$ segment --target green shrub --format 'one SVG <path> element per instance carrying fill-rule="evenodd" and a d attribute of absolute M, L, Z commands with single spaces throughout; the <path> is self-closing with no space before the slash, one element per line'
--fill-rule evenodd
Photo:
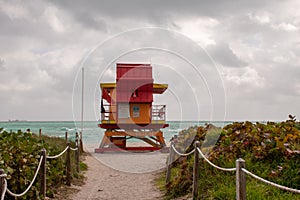
<path fill-rule="evenodd" d="M 300 189 L 300 123 L 296 121 L 294 117 L 290 116 L 290 119 L 279 123 L 271 122 L 265 123 L 235 122 L 226 126 L 221 129 L 208 124 L 206 127 L 192 127 L 179 133 L 180 142 L 175 145 L 179 148 L 185 145 L 189 142 L 190 146 L 184 149 L 188 152 L 193 149 L 193 143 L 197 140 L 202 142 L 202 151 L 212 149 L 207 156 L 210 161 L 219 166 L 224 167 L 235 167 L 235 160 L 239 158 L 245 159 L 247 169 L 260 177 L 291 188 Z M 199 199 L 235 199 L 235 172 L 225 172 L 215 169 L 201 159 L 200 161 L 199 194 Z M 193 154 L 185 159 L 180 159 L 174 163 L 176 174 L 172 174 L 171 182 L 165 188 L 166 194 L 166 198 L 172 198 L 187 194 L 191 192 L 192 188 Z M 300 195 L 291 193 L 266 185 L 247 176 L 247 195 L 248 199 L 300 199 Z M 221 134 L 213 148 L 210 141 L 217 137 L 218 132 Z M 211 136 L 207 136 L 208 132 Z"/>
<path fill-rule="evenodd" d="M 7 177 L 8 188 L 14 193 L 22 193 L 28 186 L 33 177 L 39 163 L 41 149 L 45 148 L 48 155 L 56 155 L 66 148 L 66 144 L 63 139 L 44 136 L 40 138 L 34 134 L 26 133 L 21 132 L 21 131 L 9 133 L 5 131 L 0 130 L 0 168 L 4 169 L 8 176 Z M 55 189 L 52 186 L 59 186 L 65 182 L 66 172 L 65 156 L 64 155 L 56 159 L 47 159 L 47 194 L 51 195 Z M 39 199 L 39 180 L 38 176 L 33 186 L 27 194 L 17 199 Z M 71 151 L 72 164 L 74 162 L 74 152 Z M 7 194 L 5 199 L 15 199 Z M 74 142 L 70 145 L 75 146 Z"/>

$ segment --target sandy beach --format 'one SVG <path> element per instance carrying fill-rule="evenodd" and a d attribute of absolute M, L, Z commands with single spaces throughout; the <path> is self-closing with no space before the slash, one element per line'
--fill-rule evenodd
<path fill-rule="evenodd" d="M 155 185 L 155 179 L 160 171 L 165 167 L 166 158 L 168 154 L 159 152 L 145 153 L 133 153 L 129 152 L 119 153 L 103 153 L 99 154 L 93 153 L 91 148 L 85 151 L 90 152 L 86 157 L 85 163 L 88 165 L 88 169 L 84 175 L 86 178 L 84 186 L 71 186 L 80 191 L 69 196 L 69 199 L 87 199 L 91 200 L 106 199 L 127 199 L 131 200 L 138 199 L 152 200 L 157 199 L 163 199 L 163 195 Z"/>

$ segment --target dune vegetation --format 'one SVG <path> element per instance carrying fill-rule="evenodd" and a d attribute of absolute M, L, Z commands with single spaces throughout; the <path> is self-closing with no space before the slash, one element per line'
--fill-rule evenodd
<path fill-rule="evenodd" d="M 34 134 L 19 131 L 17 132 L 7 132 L 0 128 L 0 168 L 4 170 L 7 175 L 8 188 L 15 193 L 22 193 L 29 185 L 34 175 L 39 163 L 40 153 L 44 147 L 47 151 L 47 155 L 57 155 L 66 148 L 66 141 L 60 138 L 44 136 L 40 137 Z M 66 180 L 66 164 L 65 155 L 55 159 L 47 159 L 47 196 L 52 197 L 55 195 L 56 191 Z M 40 195 L 39 192 L 40 186 L 39 179 L 37 176 L 37 179 L 30 190 L 23 196 L 17 199 L 39 199 Z M 72 177 L 75 178 L 79 178 L 81 174 L 76 174 L 75 165 L 73 164 Z M 71 163 L 75 164 L 74 152 L 71 150 Z M 6 199 L 16 199 L 6 194 Z M 80 164 L 82 168 L 86 168 L 85 164 L 81 163 Z M 71 142 L 71 146 L 75 146 L 75 142 Z"/>
<path fill-rule="evenodd" d="M 242 157 L 246 163 L 246 169 L 263 178 L 281 185 L 300 190 L 300 122 L 290 115 L 288 120 L 281 122 L 251 123 L 253 122 L 235 122 L 220 128 L 210 125 L 203 127 L 190 127 L 189 129 L 181 131 L 178 136 L 178 141 L 175 145 L 177 149 L 187 152 L 192 150 L 195 141 L 200 141 L 202 145 L 201 148 L 209 160 L 218 166 L 231 168 L 235 166 L 235 160 Z M 214 168 L 207 163 L 202 159 L 200 159 L 199 191 L 199 199 L 235 199 L 235 172 L 224 172 Z M 159 186 L 165 193 L 166 200 L 185 195 L 191 196 L 192 188 L 192 178 L 194 155 L 189 155 L 191 156 L 178 158 L 173 164 L 171 179 L 170 183 L 165 184 L 165 174 L 162 174 L 158 182 Z M 264 199 L 300 199 L 300 195 L 275 188 L 258 181 L 247 175 L 246 180 L 247 199 L 253 199 L 257 200 Z"/>

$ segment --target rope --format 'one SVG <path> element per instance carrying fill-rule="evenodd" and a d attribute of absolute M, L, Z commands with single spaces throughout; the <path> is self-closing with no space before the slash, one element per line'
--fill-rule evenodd
<path fill-rule="evenodd" d="M 254 174 L 243 168 L 241 170 L 252 177 L 261 181 L 265 183 L 278 188 L 281 189 L 296 193 L 299 193 L 300 195 L 300 190 L 289 188 L 288 187 L 277 184 L 264 179 Z"/>
<path fill-rule="evenodd" d="M 183 154 L 179 152 L 178 151 L 174 146 L 173 143 L 171 146 L 172 148 L 175 152 L 176 153 L 181 156 L 187 156 L 193 153 L 194 153 L 195 149 L 194 148 L 191 152 L 184 154 Z"/>
<path fill-rule="evenodd" d="M 4 181 L 4 190 L 2 191 L 1 200 L 4 200 L 5 194 L 7 190 L 7 182 L 5 178 Z M 6 174 L 5 173 L 5 175 L 6 175 Z"/>
<path fill-rule="evenodd" d="M 62 155 L 68 150 L 69 146 L 67 146 L 60 154 L 53 156 L 47 156 L 47 159 L 54 159 L 60 157 Z"/>
<path fill-rule="evenodd" d="M 40 159 L 40 161 L 37 169 L 33 178 L 33 179 L 30 184 L 24 192 L 20 194 L 16 194 L 12 192 L 7 188 L 7 191 L 9 195 L 16 197 L 20 197 L 27 193 L 32 186 L 35 180 L 40 169 L 43 158 L 43 156 L 41 156 Z"/>
<path fill-rule="evenodd" d="M 77 151 L 78 149 L 78 147 L 74 148 L 70 147 L 70 150 Z"/>
<path fill-rule="evenodd" d="M 200 154 L 206 161 L 207 162 L 212 166 L 220 170 L 225 171 L 236 171 L 236 168 L 223 168 L 216 165 L 209 161 L 199 148 L 197 148 L 197 149 Z"/>

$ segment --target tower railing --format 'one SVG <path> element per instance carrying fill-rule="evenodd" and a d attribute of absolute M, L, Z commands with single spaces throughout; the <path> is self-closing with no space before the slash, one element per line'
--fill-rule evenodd
<path fill-rule="evenodd" d="M 166 117 L 166 105 L 152 105 L 152 123 L 165 123 Z"/>
<path fill-rule="evenodd" d="M 102 123 L 106 123 L 110 124 L 112 123 L 116 123 L 115 118 L 114 120 L 114 116 L 116 116 L 116 105 L 106 104 L 107 105 L 103 105 L 101 109 L 101 121 Z"/>
<path fill-rule="evenodd" d="M 166 105 L 152 105 L 151 114 L 151 120 L 153 124 L 160 124 L 165 123 L 166 119 Z M 110 124 L 112 123 L 116 123 L 116 120 L 113 118 L 116 117 L 116 109 L 117 111 L 116 105 L 106 104 L 107 105 L 103 105 L 101 109 L 101 122 L 104 123 Z"/>

